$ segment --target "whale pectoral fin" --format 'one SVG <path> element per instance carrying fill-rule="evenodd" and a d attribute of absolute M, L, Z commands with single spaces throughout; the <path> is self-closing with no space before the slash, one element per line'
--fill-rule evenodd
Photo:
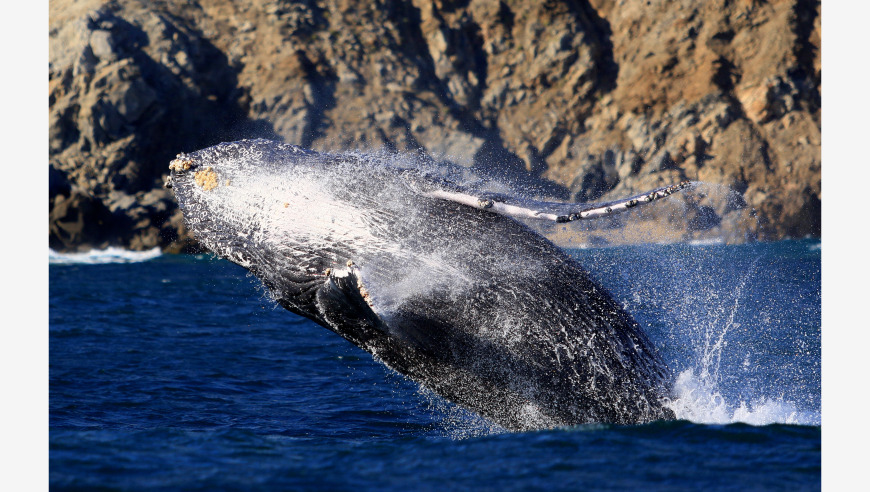
<path fill-rule="evenodd" d="M 446 200 L 503 215 L 521 218 L 566 222 L 584 219 L 592 219 L 625 211 L 640 205 L 654 201 L 690 187 L 695 183 L 686 181 L 675 185 L 659 188 L 626 198 L 598 204 L 549 202 L 523 199 L 507 195 L 495 195 L 469 192 L 464 190 L 436 190 L 427 192 L 426 196 Z"/>
<path fill-rule="evenodd" d="M 328 324 L 331 329 L 356 345 L 373 352 L 378 345 L 378 340 L 382 339 L 387 331 L 383 321 L 372 309 L 366 299 L 366 295 L 355 269 L 336 274 L 330 274 L 327 281 L 319 288 L 316 294 L 316 301 L 319 317 Z"/>
<path fill-rule="evenodd" d="M 391 314 L 385 319 L 374 311 L 367 298 L 369 294 L 361 278 L 361 272 L 355 267 L 351 266 L 346 270 L 331 272 L 316 294 L 317 317 L 338 334 L 360 347 L 374 354 L 382 347 L 386 345 L 385 339 L 401 342 L 405 346 L 420 352 L 429 353 L 437 349 L 444 332 L 449 329 L 447 326 L 419 313 L 426 311 L 429 299 L 422 305 L 411 303 L 405 309 Z"/>

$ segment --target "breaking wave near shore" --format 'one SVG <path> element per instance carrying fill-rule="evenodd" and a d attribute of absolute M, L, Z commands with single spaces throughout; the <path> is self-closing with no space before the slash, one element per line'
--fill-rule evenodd
<path fill-rule="evenodd" d="M 85 252 L 69 253 L 59 253 L 49 248 L 49 264 L 59 265 L 72 264 L 97 264 L 130 263 L 143 262 L 155 259 L 163 255 L 158 247 L 144 251 L 134 251 L 113 247 L 101 250 L 93 250 Z"/>

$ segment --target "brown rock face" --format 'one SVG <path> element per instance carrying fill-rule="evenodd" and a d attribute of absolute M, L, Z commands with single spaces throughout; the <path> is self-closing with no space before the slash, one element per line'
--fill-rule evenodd
<path fill-rule="evenodd" d="M 604 200 L 687 179 L 710 183 L 708 191 L 681 198 L 678 221 L 670 241 L 718 236 L 733 241 L 821 235 L 820 86 L 820 2 L 798 0 L 674 2 L 592 0 L 575 2 L 548 0 L 539 2 L 418 0 L 265 2 L 261 0 L 181 2 L 51 1 L 50 6 L 49 125 L 50 172 L 50 246 L 65 250 L 113 245 L 177 250 L 192 247 L 171 192 L 162 188 L 168 162 L 179 152 L 190 151 L 221 141 L 249 137 L 267 137 L 321 150 L 357 148 L 417 151 L 511 179 L 521 179 L 541 195 L 585 201 Z M 636 227 L 641 230 L 662 219 L 661 213 Z"/>

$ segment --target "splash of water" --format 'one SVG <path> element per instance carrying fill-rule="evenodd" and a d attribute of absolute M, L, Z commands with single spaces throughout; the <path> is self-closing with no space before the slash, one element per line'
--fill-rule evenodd
<path fill-rule="evenodd" d="M 454 440 L 460 440 L 504 433 L 509 432 L 505 428 L 482 416 L 442 398 L 423 386 L 418 385 L 417 394 L 421 402 L 424 402 L 428 412 L 438 419 L 436 431 L 444 437 Z"/>
<path fill-rule="evenodd" d="M 724 309 L 728 302 L 721 303 L 716 316 L 703 320 L 703 325 L 697 327 L 694 366 L 680 371 L 672 387 L 673 398 L 668 404 L 678 418 L 698 423 L 711 424 L 748 423 L 754 425 L 765 425 L 777 423 L 788 424 L 818 425 L 820 418 L 812 413 L 799 410 L 797 404 L 782 397 L 758 396 L 747 398 L 727 394 L 722 388 L 723 369 L 721 365 L 729 333 L 741 327 L 736 318 L 749 278 L 757 273 L 758 257 L 734 289 L 734 297 L 728 309 Z"/>
<path fill-rule="evenodd" d="M 675 413 L 677 418 L 705 424 L 726 424 L 739 422 L 755 425 L 765 425 L 777 423 L 813 425 L 817 422 L 813 415 L 799 411 L 796 404 L 781 398 L 759 397 L 748 402 L 740 401 L 736 404 L 730 403 L 720 390 L 716 376 L 702 376 L 693 369 L 687 369 L 679 374 L 673 386 L 673 393 L 678 396 L 668 405 Z"/>

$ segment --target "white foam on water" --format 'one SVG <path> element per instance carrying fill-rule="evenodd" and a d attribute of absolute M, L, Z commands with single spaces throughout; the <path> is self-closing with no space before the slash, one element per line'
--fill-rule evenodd
<path fill-rule="evenodd" d="M 795 403 L 779 398 L 760 397 L 745 401 L 730 402 L 721 394 L 716 379 L 696 374 L 694 369 L 687 369 L 680 373 L 673 386 L 674 398 L 667 406 L 675 412 L 677 418 L 703 424 L 716 424 L 745 423 L 753 425 L 785 424 L 820 425 L 820 415 L 816 413 L 799 411 Z"/>
<path fill-rule="evenodd" d="M 75 253 L 59 253 L 49 248 L 49 264 L 99 264 L 122 263 L 132 263 L 148 261 L 156 258 L 162 255 L 160 248 L 156 247 L 150 250 L 144 251 L 132 251 L 114 247 L 112 247 L 102 250 L 92 250 L 87 252 Z"/>
<path fill-rule="evenodd" d="M 691 240 L 686 243 L 692 246 L 712 246 L 725 244 L 725 241 L 721 238 L 715 237 L 713 238 Z"/>

